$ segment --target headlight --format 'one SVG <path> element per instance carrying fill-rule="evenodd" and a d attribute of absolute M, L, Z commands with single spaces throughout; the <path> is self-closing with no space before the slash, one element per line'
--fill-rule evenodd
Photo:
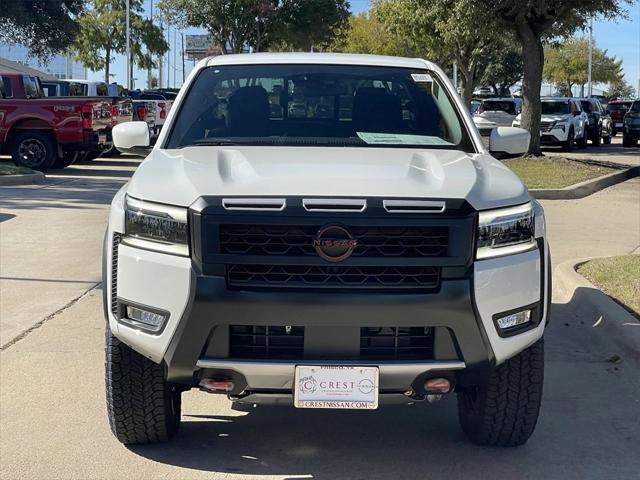
<path fill-rule="evenodd" d="M 183 208 L 154 203 L 146 202 L 127 196 L 125 200 L 125 235 L 122 242 L 131 246 L 178 255 L 189 256 L 189 242 L 187 218 L 187 209 Z"/>
<path fill-rule="evenodd" d="M 479 218 L 477 248 L 477 260 L 523 252 L 536 248 L 535 235 L 535 218 L 533 204 L 530 202 L 523 205 L 502 209 L 479 212 Z"/>

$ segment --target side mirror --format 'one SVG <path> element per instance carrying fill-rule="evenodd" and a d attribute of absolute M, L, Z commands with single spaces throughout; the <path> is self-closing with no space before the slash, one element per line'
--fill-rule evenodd
<path fill-rule="evenodd" d="M 140 156 L 146 156 L 150 150 L 150 138 L 149 129 L 147 123 L 143 121 L 133 121 L 122 123 L 115 126 L 112 131 L 113 141 L 116 148 L 122 152 Z"/>
<path fill-rule="evenodd" d="M 498 127 L 492 130 L 489 140 L 489 151 L 495 158 L 502 159 L 520 156 L 527 152 L 530 141 L 530 135 L 528 131 L 517 127 Z"/>

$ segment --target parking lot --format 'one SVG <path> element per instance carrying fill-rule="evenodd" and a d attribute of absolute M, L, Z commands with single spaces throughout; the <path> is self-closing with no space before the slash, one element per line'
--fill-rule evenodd
<path fill-rule="evenodd" d="M 514 449 L 478 447 L 467 441 L 458 426 L 455 398 L 446 398 L 439 403 L 383 408 L 375 412 L 313 411 L 260 407 L 247 411 L 232 410 L 227 399 L 193 390 L 183 396 L 183 422 L 179 435 L 169 444 L 125 448 L 110 433 L 105 410 L 103 374 L 103 346 L 104 326 L 101 295 L 101 247 L 110 199 L 140 163 L 138 159 L 123 156 L 96 160 L 50 173 L 45 185 L 0 187 L 0 345 L 0 447 L 3 478 L 45 479 L 50 478 L 106 479 L 111 478 L 264 478 L 363 479 L 386 478 L 551 478 L 578 479 L 636 478 L 640 469 L 640 324 L 623 323 L 604 317 L 584 299 L 593 293 L 556 284 L 551 322 L 546 337 L 546 375 L 542 414 L 536 431 L 527 445 Z M 640 249 L 640 179 L 632 179 L 580 200 L 544 201 L 554 265 L 563 265 L 583 258 L 631 253 Z M 622 150 L 618 140 L 613 145 L 571 154 L 627 164 L 640 164 L 638 149 Z"/>

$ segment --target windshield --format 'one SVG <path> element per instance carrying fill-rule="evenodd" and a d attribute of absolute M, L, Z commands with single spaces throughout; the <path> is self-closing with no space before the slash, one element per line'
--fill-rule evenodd
<path fill-rule="evenodd" d="M 569 113 L 569 106 L 568 102 L 564 101 L 543 101 L 541 104 L 541 113 L 549 115 L 550 114 L 556 114 L 560 115 Z"/>
<path fill-rule="evenodd" d="M 580 102 L 583 110 L 588 113 L 592 113 L 592 106 L 590 102 L 585 100 L 584 100 Z"/>
<path fill-rule="evenodd" d="M 165 148 L 177 148 L 193 145 L 222 145 L 334 146 L 452 148 L 473 151 L 472 142 L 448 94 L 435 75 L 425 70 L 386 67 L 341 65 L 244 65 L 206 68 L 198 75 L 177 115 Z"/>
<path fill-rule="evenodd" d="M 631 104 L 630 101 L 629 103 L 609 103 L 607 107 L 609 111 L 621 111 L 625 112 L 630 108 Z"/>
<path fill-rule="evenodd" d="M 511 101 L 494 101 L 486 100 L 482 102 L 482 106 L 480 111 L 500 111 L 508 113 L 512 115 L 516 115 L 516 106 L 515 102 Z"/>
<path fill-rule="evenodd" d="M 633 112 L 636 113 L 640 112 L 640 101 L 635 101 L 629 110 L 629 112 Z"/>

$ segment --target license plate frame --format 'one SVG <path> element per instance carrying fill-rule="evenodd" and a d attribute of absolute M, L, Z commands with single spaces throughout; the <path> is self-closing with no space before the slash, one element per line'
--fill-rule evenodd
<path fill-rule="evenodd" d="M 344 409 L 373 410 L 378 408 L 379 394 L 379 367 L 375 366 L 343 365 L 296 365 L 293 390 L 294 394 L 294 404 L 295 408 L 318 409 Z"/>

